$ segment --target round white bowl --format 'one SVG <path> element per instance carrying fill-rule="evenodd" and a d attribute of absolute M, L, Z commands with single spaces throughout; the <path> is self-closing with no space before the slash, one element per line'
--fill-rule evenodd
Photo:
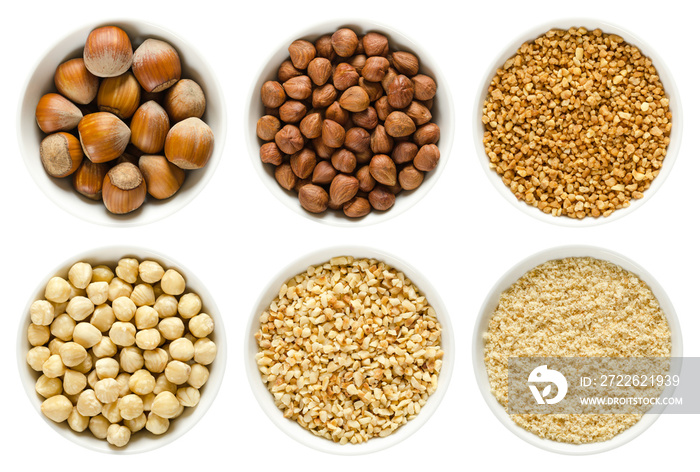
<path fill-rule="evenodd" d="M 482 80 L 474 106 L 472 119 L 474 142 L 478 158 L 488 178 L 502 196 L 521 211 L 539 220 L 563 226 L 572 227 L 594 226 L 618 220 L 638 208 L 650 199 L 660 188 L 670 172 L 679 152 L 681 140 L 683 120 L 679 92 L 671 73 L 660 57 L 649 45 L 636 35 L 623 28 L 602 20 L 581 18 L 566 18 L 552 21 L 530 29 L 519 35 L 495 58 Z M 645 56 L 651 59 L 663 84 L 672 114 L 672 130 L 666 156 L 661 170 L 650 186 L 644 193 L 644 197 L 638 200 L 632 200 L 629 207 L 617 210 L 607 217 L 601 216 L 597 218 L 589 216 L 579 220 L 564 216 L 554 217 L 518 199 L 503 182 L 497 172 L 489 168 L 489 161 L 483 145 L 484 127 L 482 123 L 483 105 L 488 93 L 489 86 L 496 72 L 508 59 L 514 55 L 523 43 L 531 41 L 554 28 L 566 29 L 581 26 L 591 30 L 598 28 L 605 33 L 619 35 L 628 43 L 638 47 Z"/>
<path fill-rule="evenodd" d="M 536 253 L 516 264 L 499 279 L 486 297 L 478 316 L 473 336 L 472 356 L 477 383 L 484 399 L 496 417 L 513 433 L 520 438 L 542 449 L 563 454 L 582 455 L 604 452 L 620 446 L 632 440 L 648 428 L 657 419 L 658 414 L 646 414 L 633 426 L 607 441 L 584 444 L 573 444 L 544 439 L 522 428 L 512 421 L 510 416 L 492 393 L 484 360 L 484 336 L 487 332 L 490 319 L 497 305 L 501 294 L 527 272 L 537 266 L 548 261 L 569 257 L 590 257 L 611 262 L 635 274 L 648 285 L 658 300 L 661 308 L 664 312 L 671 332 L 671 357 L 678 358 L 682 356 L 682 339 L 680 325 L 671 301 L 659 283 L 644 269 L 636 263 L 624 256 L 603 248 L 581 245 L 571 245 L 552 248 Z"/>
<path fill-rule="evenodd" d="M 323 249 L 306 255 L 289 264 L 270 280 L 259 297 L 250 316 L 245 332 L 244 349 L 245 368 L 253 393 L 263 410 L 276 426 L 293 439 L 316 450 L 339 455 L 354 455 L 367 454 L 388 448 L 402 441 L 417 431 L 437 409 L 447 389 L 452 373 L 455 360 L 455 347 L 453 331 L 447 311 L 437 291 L 421 273 L 401 259 L 384 251 L 366 247 L 354 246 L 340 246 Z M 275 405 L 273 397 L 263 382 L 255 358 L 259 348 L 254 337 L 260 326 L 259 318 L 278 294 L 281 286 L 295 275 L 306 271 L 309 266 L 324 263 L 336 256 L 352 256 L 356 258 L 373 258 L 386 263 L 405 274 L 420 290 L 434 309 L 442 326 L 441 346 L 444 352 L 442 369 L 438 379 L 438 386 L 418 415 L 385 438 L 374 438 L 360 444 L 340 444 L 324 438 L 316 436 L 295 422 L 284 417 L 282 411 Z"/>
<path fill-rule="evenodd" d="M 17 130 L 20 149 L 27 168 L 37 185 L 51 201 L 72 215 L 94 223 L 111 226 L 130 226 L 151 223 L 173 214 L 193 200 L 206 185 L 214 174 L 221 157 L 227 131 L 225 104 L 222 89 L 214 72 L 194 46 L 176 34 L 152 23 L 133 19 L 126 19 L 86 25 L 58 40 L 48 37 L 47 44 L 54 43 L 39 60 L 27 79 L 19 103 L 17 114 Z M 156 38 L 169 42 L 179 53 L 182 65 L 182 77 L 194 80 L 202 87 L 207 101 L 206 110 L 202 118 L 211 128 L 215 137 L 213 153 L 205 168 L 187 171 L 185 180 L 179 191 L 171 199 L 157 200 L 149 196 L 146 201 L 139 209 L 124 215 L 113 214 L 106 210 L 102 202 L 90 200 L 76 192 L 71 185 L 72 176 L 61 179 L 53 178 L 45 172 L 40 159 L 40 143 L 45 135 L 36 124 L 35 115 L 36 106 L 41 96 L 55 90 L 53 79 L 56 67 L 66 60 L 82 56 L 83 47 L 89 32 L 95 28 L 112 24 L 121 28 L 129 35 L 134 49 L 148 38 Z"/>
<path fill-rule="evenodd" d="M 249 152 L 253 165 L 261 179 L 271 192 L 285 205 L 297 213 L 312 220 L 336 226 L 355 226 L 375 224 L 403 213 L 424 197 L 438 180 L 447 163 L 452 145 L 454 133 L 454 114 L 451 94 L 445 77 L 441 72 L 430 53 L 411 40 L 410 37 L 394 28 L 372 20 L 356 19 L 340 19 L 321 23 L 297 33 L 285 39 L 280 46 L 267 60 L 258 73 L 257 80 L 250 89 L 244 118 L 246 138 Z M 359 35 L 377 31 L 388 37 L 391 49 L 408 51 L 417 55 L 421 65 L 421 72 L 433 77 L 438 85 L 432 112 L 433 120 L 440 128 L 440 139 L 437 144 L 440 151 L 440 158 L 437 168 L 425 174 L 424 182 L 414 191 L 402 191 L 397 197 L 393 207 L 383 212 L 373 211 L 363 218 L 348 218 L 340 211 L 326 211 L 320 214 L 309 213 L 301 207 L 296 192 L 283 189 L 274 178 L 274 166 L 263 163 L 260 159 L 260 146 L 264 143 L 256 135 L 256 125 L 259 118 L 264 115 L 264 109 L 260 97 L 260 89 L 266 80 L 277 80 L 277 70 L 282 62 L 289 58 L 288 47 L 295 39 L 305 39 L 313 42 L 320 36 L 333 32 L 342 27 L 349 27 Z"/>
<path fill-rule="evenodd" d="M 157 252 L 145 248 L 129 246 L 112 246 L 93 249 L 71 257 L 53 269 L 40 281 L 29 300 L 21 317 L 17 338 L 17 362 L 21 381 L 31 404 L 44 421 L 59 434 L 74 443 L 92 450 L 107 453 L 128 454 L 146 452 L 168 444 L 185 434 L 202 418 L 215 399 L 223 379 L 227 356 L 227 347 L 223 319 L 207 286 L 186 268 L 176 261 Z M 106 440 L 95 438 L 89 430 L 79 433 L 72 430 L 66 422 L 57 423 L 45 417 L 41 411 L 41 404 L 44 399 L 35 392 L 35 383 L 41 373 L 33 370 L 26 362 L 26 354 L 31 347 L 27 339 L 27 329 L 30 323 L 29 310 L 31 304 L 36 300 L 43 299 L 44 289 L 49 279 L 54 276 L 67 277 L 68 270 L 75 262 L 82 261 L 95 265 L 108 264 L 113 268 L 121 257 L 133 257 L 139 260 L 153 260 L 159 262 L 165 269 L 172 268 L 178 270 L 185 278 L 188 292 L 192 291 L 198 294 L 202 301 L 202 311 L 210 315 L 215 321 L 215 331 L 208 337 L 217 344 L 217 356 L 214 362 L 208 366 L 210 373 L 207 383 L 200 389 L 201 395 L 199 404 L 192 408 L 186 408 L 181 416 L 171 421 L 169 429 L 165 434 L 157 436 L 145 430 L 135 433 L 126 447 L 118 448 L 110 445 Z"/>

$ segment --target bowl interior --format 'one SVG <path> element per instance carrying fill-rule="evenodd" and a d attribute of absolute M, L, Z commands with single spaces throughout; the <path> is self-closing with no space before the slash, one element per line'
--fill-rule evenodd
<path fill-rule="evenodd" d="M 580 455 L 603 452 L 625 444 L 639 435 L 657 419 L 658 414 L 646 414 L 633 426 L 607 441 L 577 445 L 544 439 L 520 427 L 513 422 L 491 391 L 486 366 L 484 362 L 484 336 L 488 330 L 489 321 L 498 304 L 500 294 L 507 289 L 529 270 L 547 261 L 569 257 L 590 257 L 611 262 L 635 274 L 648 285 L 658 300 L 670 327 L 672 338 L 671 357 L 682 357 L 682 339 L 679 321 L 669 298 L 658 282 L 643 268 L 626 257 L 606 249 L 590 246 L 563 246 L 546 250 L 535 254 L 516 264 L 501 277 L 488 294 L 480 310 L 473 335 L 473 363 L 478 386 L 487 404 L 498 419 L 512 432 L 522 439 L 536 446 L 549 451 L 567 454 Z"/>
<path fill-rule="evenodd" d="M 483 78 L 473 110 L 473 135 L 478 159 L 488 178 L 503 197 L 520 210 L 529 215 L 542 221 L 568 227 L 594 226 L 617 220 L 638 208 L 651 198 L 659 189 L 671 170 L 680 149 L 683 119 L 679 92 L 670 71 L 656 52 L 642 39 L 628 31 L 610 23 L 592 19 L 572 18 L 552 21 L 528 30 L 520 35 L 508 45 L 492 63 Z M 661 170 L 650 186 L 644 193 L 644 197 L 638 200 L 632 200 L 629 207 L 614 211 L 610 216 L 594 218 L 589 216 L 579 220 L 563 216 L 554 217 L 518 199 L 502 181 L 500 176 L 493 170 L 489 168 L 489 161 L 483 145 L 484 128 L 482 122 L 483 105 L 488 94 L 488 88 L 495 73 L 508 59 L 514 55 L 522 44 L 531 41 L 553 28 L 567 29 L 573 26 L 582 26 L 590 30 L 598 28 L 605 33 L 619 35 L 628 43 L 638 47 L 643 54 L 651 59 L 664 86 L 666 95 L 669 99 L 669 108 L 673 115 L 672 120 L 673 124 L 666 156 Z"/>
<path fill-rule="evenodd" d="M 374 224 L 400 214 L 412 206 L 424 196 L 437 181 L 447 163 L 452 144 L 454 131 L 454 115 L 451 95 L 445 78 L 430 54 L 402 33 L 390 27 L 378 23 L 361 20 L 353 21 L 339 20 L 322 23 L 286 39 L 277 50 L 266 61 L 257 75 L 257 79 L 250 90 L 245 118 L 245 133 L 250 156 L 254 166 L 261 179 L 268 188 L 281 202 L 294 211 L 313 220 L 337 226 L 353 226 Z M 433 120 L 440 128 L 440 139 L 437 144 L 440 150 L 440 159 L 437 167 L 432 171 L 427 173 L 421 186 L 410 192 L 404 191 L 397 197 L 395 205 L 389 210 L 382 212 L 374 211 L 361 219 L 350 219 L 341 212 L 327 211 L 321 214 L 313 214 L 304 210 L 299 203 L 296 192 L 286 190 L 279 186 L 274 177 L 274 167 L 260 162 L 259 150 L 263 141 L 258 138 L 256 132 L 257 120 L 264 115 L 264 108 L 260 99 L 260 91 L 263 83 L 268 80 L 277 80 L 277 71 L 280 64 L 289 57 L 288 47 L 295 39 L 305 39 L 313 42 L 320 36 L 333 32 L 342 27 L 348 27 L 354 30 L 358 35 L 370 32 L 379 32 L 389 37 L 390 48 L 412 52 L 418 56 L 421 66 L 421 72 L 433 77 L 438 85 L 434 106 L 432 110 Z"/>
<path fill-rule="evenodd" d="M 287 266 L 274 277 L 262 292 L 249 319 L 244 342 L 244 358 L 248 378 L 255 397 L 266 414 L 283 432 L 306 446 L 325 452 L 342 455 L 355 455 L 371 453 L 390 447 L 400 442 L 418 430 L 436 410 L 444 395 L 452 374 L 455 357 L 455 347 L 452 327 L 445 307 L 437 292 L 425 277 L 399 258 L 385 252 L 363 247 L 335 247 L 321 250 L 305 256 Z M 358 258 L 374 258 L 384 262 L 405 273 L 426 297 L 435 310 L 442 327 L 441 345 L 444 352 L 443 365 L 438 380 L 438 387 L 416 417 L 385 438 L 374 438 L 361 444 L 350 444 L 342 445 L 314 435 L 289 419 L 284 418 L 283 412 L 276 407 L 272 396 L 262 381 L 255 358 L 258 348 L 254 335 L 259 328 L 259 316 L 278 294 L 280 286 L 295 275 L 305 271 L 309 266 L 323 263 L 335 256 L 349 255 Z"/>
<path fill-rule="evenodd" d="M 204 284 L 182 265 L 171 259 L 154 251 L 136 247 L 121 246 L 96 249 L 75 256 L 50 271 L 38 285 L 27 304 L 20 321 L 17 342 L 17 360 L 21 380 L 30 402 L 44 421 L 64 437 L 81 446 L 100 452 L 126 454 L 146 452 L 168 444 L 184 434 L 195 425 L 213 403 L 222 382 L 226 361 L 226 337 L 222 317 L 211 295 Z M 202 312 L 209 314 L 215 321 L 215 330 L 209 337 L 217 344 L 217 359 L 207 367 L 211 373 L 207 382 L 200 390 L 201 396 L 199 404 L 193 408 L 186 408 L 182 415 L 171 422 L 168 430 L 164 435 L 156 436 L 145 430 L 133 435 L 129 443 L 123 448 L 112 447 L 106 440 L 95 438 L 89 430 L 79 433 L 72 430 L 66 422 L 56 423 L 44 416 L 40 409 L 43 398 L 36 393 L 34 386 L 41 373 L 33 370 L 26 362 L 26 354 L 31 347 L 26 337 L 27 329 L 30 323 L 29 308 L 32 302 L 43 298 L 44 288 L 49 279 L 54 276 L 67 277 L 68 270 L 75 262 L 82 261 L 90 263 L 94 266 L 100 264 L 109 264 L 112 268 L 121 257 L 133 257 L 139 260 L 153 260 L 159 262 L 163 267 L 176 269 L 184 276 L 187 284 L 186 292 L 195 292 L 201 297 L 203 306 Z"/>
<path fill-rule="evenodd" d="M 216 76 L 203 57 L 191 44 L 175 34 L 157 25 L 133 20 L 86 25 L 57 41 L 38 62 L 28 78 L 19 105 L 17 120 L 18 137 L 23 159 L 33 179 L 47 197 L 70 214 L 91 222 L 113 226 L 138 225 L 156 221 L 174 213 L 194 199 L 213 175 L 221 157 L 226 135 L 226 115 L 222 91 Z M 214 151 L 207 165 L 201 169 L 189 171 L 181 188 L 171 199 L 159 200 L 148 197 L 146 203 L 135 211 L 124 215 L 116 215 L 107 211 L 101 201 L 96 202 L 84 197 L 73 190 L 70 177 L 59 179 L 51 177 L 45 172 L 39 157 L 40 142 L 46 135 L 36 126 L 35 115 L 36 105 L 43 94 L 55 91 L 53 80 L 55 70 L 58 65 L 71 58 L 81 57 L 85 40 L 92 29 L 106 24 L 117 26 L 127 32 L 135 50 L 146 38 L 155 38 L 170 42 L 178 52 L 182 63 L 182 77 L 193 79 L 202 87 L 207 101 L 206 110 L 202 118 L 211 128 L 215 137 Z"/>

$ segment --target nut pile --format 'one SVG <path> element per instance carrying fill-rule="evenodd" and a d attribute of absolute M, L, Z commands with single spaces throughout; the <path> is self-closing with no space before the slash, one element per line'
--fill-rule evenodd
<path fill-rule="evenodd" d="M 31 347 L 26 358 L 28 365 L 39 374 L 34 389 L 44 400 L 40 408 L 45 416 L 58 423 L 65 421 L 77 433 L 89 429 L 94 436 L 118 447 L 126 446 L 132 434 L 144 429 L 156 435 L 166 433 L 171 421 L 181 415 L 186 407 L 196 407 L 200 398 L 200 389 L 209 379 L 208 367 L 215 359 L 217 348 L 211 337 L 214 330 L 214 319 L 202 310 L 202 301 L 196 293 L 187 291 L 184 277 L 174 269 L 165 269 L 157 262 L 126 257 L 119 260 L 114 270 L 106 265 L 92 266 L 85 262 L 76 262 L 65 277 L 56 276 L 50 279 L 45 288 L 44 298 L 32 303 L 29 314 L 31 319 L 27 334 Z"/>
<path fill-rule="evenodd" d="M 588 257 L 573 257 L 547 262 L 531 269 L 501 294 L 486 332 L 484 359 L 492 392 L 504 408 L 508 409 L 508 359 L 514 357 L 669 357 L 671 352 L 671 334 L 666 317 L 651 289 L 634 274 L 612 263 Z M 577 444 L 608 440 L 637 423 L 642 414 L 511 414 L 511 419 L 519 426 L 543 438 L 557 441 Z"/>
<path fill-rule="evenodd" d="M 483 110 L 484 144 L 491 166 L 517 198 L 551 215 L 575 218 L 609 216 L 612 212 L 629 206 L 632 200 L 641 198 L 661 169 L 670 140 L 672 114 L 663 85 L 651 60 L 618 36 L 584 28 L 571 28 L 567 30 L 553 29 L 521 47 L 496 73 L 489 87 Z"/>
<path fill-rule="evenodd" d="M 296 275 L 280 288 L 278 295 L 260 317 L 260 329 L 255 335 L 259 348 L 256 359 L 262 378 L 285 417 L 293 420 L 316 435 L 343 444 L 357 444 L 375 437 L 385 437 L 416 416 L 437 387 L 439 374 L 442 366 L 441 327 L 434 310 L 412 282 L 402 273 L 377 260 L 337 257 L 322 265 L 309 267 L 306 272 Z"/>
<path fill-rule="evenodd" d="M 323 35 L 313 43 L 302 39 L 294 41 L 288 48 L 290 57 L 279 66 L 276 80 L 269 80 L 262 85 L 261 98 L 266 113 L 257 121 L 257 136 L 264 142 L 259 150 L 262 162 L 274 166 L 275 179 L 283 189 L 297 192 L 301 207 L 312 213 L 322 213 L 328 209 L 341 211 L 350 218 L 363 217 L 373 210 L 384 211 L 394 206 L 397 193 L 417 189 L 423 181 L 425 173 L 437 167 L 440 155 L 437 143 L 441 134 L 438 125 L 432 122 L 432 108 L 437 86 L 433 78 L 421 73 L 418 57 L 407 51 L 392 51 L 386 36 L 373 31 L 360 37 L 350 28 L 342 28 L 331 34 Z"/>
<path fill-rule="evenodd" d="M 55 71 L 54 82 L 57 92 L 47 93 L 40 98 L 35 113 L 38 126 L 46 135 L 40 146 L 40 157 L 45 170 L 50 176 L 58 178 L 72 177 L 72 184 L 77 192 L 92 200 L 102 200 L 107 210 L 114 214 L 125 214 L 138 209 L 149 195 L 155 199 L 166 199 L 174 195 L 184 182 L 187 170 L 203 168 L 213 153 L 214 133 L 202 119 L 207 101 L 199 84 L 181 76 L 181 64 L 178 52 L 167 42 L 152 38 L 147 39 L 134 50 L 126 32 L 115 26 L 103 26 L 95 29 L 87 36 L 82 58 L 74 58 L 61 63 Z"/>

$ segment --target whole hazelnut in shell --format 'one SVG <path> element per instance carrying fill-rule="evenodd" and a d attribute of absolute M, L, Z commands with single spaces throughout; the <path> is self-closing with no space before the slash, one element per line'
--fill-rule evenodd
<path fill-rule="evenodd" d="M 133 50 L 128 34 L 120 28 L 115 26 L 104 26 L 92 30 L 88 36 L 84 47 L 83 56 L 85 67 L 93 74 L 98 77 L 112 77 L 120 75 L 128 71 L 132 64 L 133 54 Z"/>
<path fill-rule="evenodd" d="M 151 38 L 147 39 L 134 51 L 132 69 L 135 76 L 143 88 L 148 92 L 159 92 L 165 90 L 180 80 L 181 74 L 181 64 L 179 56 L 174 47 L 165 41 Z"/>
<path fill-rule="evenodd" d="M 214 143 L 214 134 L 210 127 L 199 118 L 192 117 L 184 120 L 174 125 L 167 134 L 164 147 L 165 157 L 174 164 L 183 169 L 198 169 L 204 167 L 213 153 Z"/>

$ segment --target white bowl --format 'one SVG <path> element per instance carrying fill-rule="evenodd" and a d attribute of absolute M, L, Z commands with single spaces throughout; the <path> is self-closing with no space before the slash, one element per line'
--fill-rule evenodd
<path fill-rule="evenodd" d="M 297 213 L 315 221 L 337 226 L 355 226 L 375 224 L 401 214 L 422 199 L 438 180 L 447 163 L 452 145 L 454 130 L 454 114 L 451 94 L 445 77 L 440 71 L 431 54 L 412 41 L 410 37 L 392 27 L 372 20 L 356 19 L 339 19 L 318 24 L 286 38 L 264 64 L 258 73 L 256 82 L 252 85 L 248 98 L 248 106 L 245 112 L 245 132 L 249 153 L 255 169 L 266 186 L 282 203 Z M 421 72 L 433 77 L 437 84 L 437 91 L 432 111 L 433 122 L 440 126 L 440 139 L 437 144 L 440 151 L 440 158 L 437 168 L 425 174 L 424 182 L 414 191 L 402 191 L 397 197 L 393 207 L 383 212 L 374 211 L 362 218 L 348 218 L 340 211 L 326 211 L 320 214 L 314 214 L 306 211 L 300 206 L 296 192 L 283 189 L 274 178 L 274 167 L 263 163 L 260 159 L 260 147 L 263 141 L 258 138 L 256 132 L 256 125 L 259 118 L 264 115 L 264 108 L 260 99 L 260 89 L 266 80 L 276 80 L 278 67 L 284 60 L 289 58 L 288 47 L 295 39 L 305 39 L 313 42 L 322 35 L 332 33 L 342 27 L 349 27 L 359 35 L 374 31 L 382 33 L 389 38 L 389 45 L 394 50 L 404 50 L 416 54 L 421 64 Z"/>
<path fill-rule="evenodd" d="M 627 30 L 606 21 L 583 18 L 566 18 L 552 21 L 530 29 L 519 35 L 496 57 L 484 75 L 474 107 L 472 119 L 474 142 L 479 161 L 492 184 L 504 198 L 520 210 L 533 217 L 546 222 L 570 227 L 594 226 L 618 220 L 638 208 L 650 199 L 660 188 L 670 172 L 680 148 L 683 120 L 679 92 L 671 73 L 658 54 L 642 39 Z M 629 207 L 614 211 L 607 217 L 601 216 L 597 218 L 589 216 L 579 220 L 563 216 L 555 217 L 517 199 L 495 171 L 489 168 L 489 161 L 483 145 L 484 127 L 482 123 L 483 105 L 488 93 L 489 85 L 496 72 L 508 59 L 514 55 L 523 43 L 533 40 L 553 28 L 565 29 L 583 26 L 590 31 L 598 28 L 605 33 L 619 35 L 629 44 L 637 46 L 644 55 L 651 59 L 663 84 L 666 94 L 670 101 L 669 108 L 672 113 L 672 130 L 666 156 L 661 170 L 641 199 L 631 201 Z"/>
<path fill-rule="evenodd" d="M 317 450 L 338 455 L 354 455 L 367 454 L 388 448 L 402 441 L 418 430 L 436 410 L 446 391 L 452 374 L 455 358 L 455 348 L 453 331 L 447 311 L 437 291 L 423 275 L 401 259 L 384 251 L 366 247 L 354 246 L 345 246 L 323 249 L 306 255 L 289 264 L 270 280 L 259 297 L 250 316 L 245 332 L 244 349 L 245 368 L 253 393 L 263 410 L 276 426 L 289 436 L 303 444 Z M 374 438 L 360 444 L 340 444 L 324 438 L 315 436 L 295 422 L 284 417 L 282 411 L 276 406 L 272 395 L 262 381 L 255 358 L 258 351 L 258 346 L 254 336 L 260 326 L 259 318 L 279 292 L 279 288 L 292 277 L 305 271 L 309 266 L 325 263 L 333 257 L 346 255 L 361 258 L 373 258 L 386 263 L 405 274 L 420 290 L 434 309 L 442 326 L 441 345 L 444 352 L 442 369 L 438 379 L 438 386 L 418 415 L 385 438 Z"/>
<path fill-rule="evenodd" d="M 628 429 L 606 441 L 577 445 L 544 439 L 516 425 L 491 391 L 486 366 L 484 360 L 484 336 L 487 332 L 490 319 L 497 305 L 501 294 L 527 272 L 537 266 L 548 261 L 569 257 L 590 257 L 611 262 L 635 274 L 648 285 L 658 300 L 661 308 L 664 312 L 671 332 L 671 356 L 679 359 L 682 355 L 682 339 L 679 321 L 672 304 L 664 290 L 652 276 L 639 265 L 624 256 L 609 250 L 593 246 L 573 245 L 552 248 L 536 253 L 516 264 L 499 279 L 486 297 L 478 316 L 473 336 L 472 356 L 477 383 L 484 399 L 494 414 L 509 430 L 522 439 L 542 449 L 563 454 L 578 455 L 592 454 L 610 450 L 629 442 L 648 428 L 657 418 L 659 414 L 645 414 L 638 422 Z"/>
<path fill-rule="evenodd" d="M 47 34 L 46 44 L 53 44 L 39 60 L 27 79 L 20 100 L 17 115 L 17 130 L 20 148 L 27 168 L 37 185 L 51 201 L 69 213 L 90 222 L 112 226 L 129 226 L 150 223 L 171 215 L 192 201 L 207 184 L 214 174 L 221 157 L 227 130 L 224 97 L 216 75 L 196 48 L 178 35 L 152 23 L 138 20 L 128 19 L 86 25 L 57 40 Z M 101 201 L 93 201 L 77 193 L 72 187 L 71 176 L 62 179 L 52 178 L 45 171 L 40 160 L 40 143 L 45 135 L 36 125 L 35 110 L 40 97 L 46 93 L 55 91 L 53 80 L 55 70 L 58 65 L 71 58 L 82 57 L 83 46 L 90 31 L 98 26 L 115 25 L 126 31 L 132 42 L 134 49 L 149 37 L 165 40 L 175 47 L 180 56 L 182 64 L 182 78 L 194 79 L 202 88 L 207 101 L 206 110 L 202 118 L 211 128 L 215 137 L 214 152 L 205 168 L 188 171 L 183 185 L 174 196 L 166 200 L 157 200 L 150 197 L 138 210 L 124 215 L 116 215 L 108 212 Z"/>
<path fill-rule="evenodd" d="M 223 319 L 207 286 L 186 268 L 176 261 L 157 252 L 144 248 L 129 246 L 113 246 L 93 249 L 71 257 L 51 271 L 40 281 L 27 304 L 22 316 L 17 337 L 17 361 L 21 381 L 32 405 L 45 422 L 62 436 L 79 445 L 98 452 L 125 454 L 146 452 L 168 444 L 180 437 L 192 428 L 204 415 L 215 399 L 223 379 L 227 357 L 226 350 L 226 338 Z M 194 408 L 186 408 L 181 416 L 171 421 L 169 429 L 165 434 L 158 436 L 144 430 L 134 434 L 128 444 L 122 448 L 113 447 L 106 440 L 95 438 L 89 430 L 79 433 L 72 430 L 66 422 L 56 423 L 43 415 L 41 411 L 42 398 L 35 392 L 35 383 L 41 373 L 33 370 L 26 362 L 26 354 L 31 347 L 27 339 L 27 329 L 30 323 L 29 310 L 31 304 L 36 300 L 43 299 L 44 289 L 49 279 L 54 276 L 67 277 L 68 270 L 75 262 L 82 261 L 95 265 L 106 264 L 113 268 L 121 257 L 134 257 L 140 261 L 148 259 L 159 262 L 165 269 L 172 268 L 178 270 L 185 278 L 187 286 L 186 292 L 195 292 L 201 297 L 203 307 L 201 311 L 209 314 L 215 321 L 215 331 L 208 337 L 217 344 L 217 355 L 215 361 L 208 366 L 210 373 L 207 383 L 200 389 L 201 395 L 200 402 Z"/>

